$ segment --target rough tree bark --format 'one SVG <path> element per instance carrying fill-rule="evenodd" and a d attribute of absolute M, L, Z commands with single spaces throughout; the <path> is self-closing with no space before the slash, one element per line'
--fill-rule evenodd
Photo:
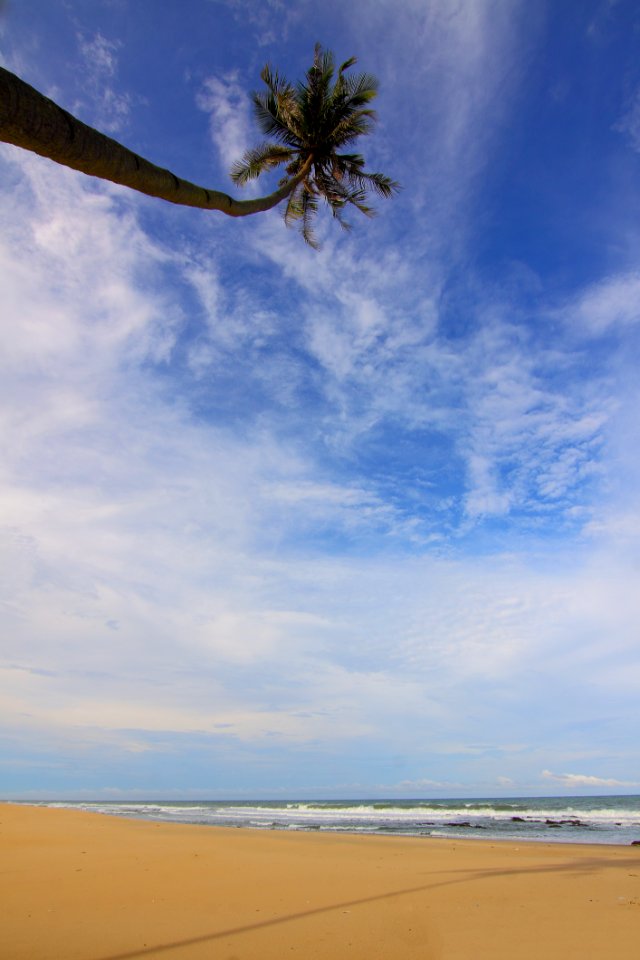
<path fill-rule="evenodd" d="M 237 200 L 222 192 L 191 183 L 139 156 L 118 142 L 83 123 L 8 70 L 0 67 L 0 140 L 16 145 L 86 174 L 126 186 L 139 192 L 180 205 L 219 211 L 231 217 L 242 217 L 269 210 L 284 200 L 308 173 L 312 163 L 311 155 L 297 175 L 276 191 L 264 197 L 246 200 Z"/>

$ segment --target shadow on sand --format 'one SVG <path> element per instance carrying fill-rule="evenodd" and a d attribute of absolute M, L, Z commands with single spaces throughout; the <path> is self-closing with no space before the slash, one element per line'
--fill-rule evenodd
<path fill-rule="evenodd" d="M 334 903 L 241 926 L 228 928 L 178 941 L 145 947 L 108 956 L 97 957 L 93 960 L 131 960 L 208 942 L 212 942 L 262 928 L 267 928 L 342 909 L 435 889 L 451 885 L 509 876 L 566 873 L 578 876 L 596 872 L 611 867 L 630 866 L 640 868 L 640 856 L 623 860 L 603 857 L 573 860 L 548 866 L 526 867 L 509 869 L 445 871 L 453 877 L 402 889 L 390 890 L 366 897 Z M 463 872 L 462 878 L 454 875 Z"/>

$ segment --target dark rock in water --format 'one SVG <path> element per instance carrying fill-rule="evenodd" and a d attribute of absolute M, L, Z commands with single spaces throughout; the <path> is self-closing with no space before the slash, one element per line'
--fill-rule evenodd
<path fill-rule="evenodd" d="M 636 841 L 631 841 L 631 845 L 638 846 L 640 846 L 640 840 L 634 840 Z"/>
<path fill-rule="evenodd" d="M 512 816 L 511 819 L 512 822 L 525 822 L 525 818 L 518 816 Z"/>
<path fill-rule="evenodd" d="M 545 822 L 548 828 L 555 828 L 560 829 L 562 826 L 562 824 L 558 822 L 546 820 Z"/>
<path fill-rule="evenodd" d="M 488 829 L 486 826 L 478 824 L 473 824 L 468 821 L 458 821 L 456 822 L 448 822 L 445 826 L 454 827 L 470 828 L 478 830 Z"/>
<path fill-rule="evenodd" d="M 545 825 L 550 826 L 557 827 L 565 825 L 578 826 L 584 826 L 581 820 L 574 818 L 569 819 L 563 819 L 559 820 L 547 819 L 545 821 Z"/>

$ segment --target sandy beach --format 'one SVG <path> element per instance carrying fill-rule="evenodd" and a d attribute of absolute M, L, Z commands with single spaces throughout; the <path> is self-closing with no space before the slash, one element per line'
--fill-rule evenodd
<path fill-rule="evenodd" d="M 315 958 L 490 960 L 538 960 L 542 957 L 575 960 L 633 957 L 640 941 L 640 847 L 494 843 L 243 830 L 144 822 L 70 810 L 2 804 L 0 808 L 0 955 L 6 960 L 122 960 L 133 958 L 265 960 L 288 957 Z"/>

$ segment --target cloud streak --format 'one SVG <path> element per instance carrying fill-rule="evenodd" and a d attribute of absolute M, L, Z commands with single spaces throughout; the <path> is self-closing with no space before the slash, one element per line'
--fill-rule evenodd
<path fill-rule="evenodd" d="M 73 108 L 77 111 L 92 110 L 91 122 L 107 133 L 115 134 L 126 128 L 131 113 L 131 99 L 128 94 L 118 92 L 115 82 L 118 68 L 118 53 L 121 48 L 121 43 L 107 38 L 99 32 L 89 38 L 80 34 L 77 38 L 79 51 L 84 67 L 84 88 L 82 97 Z M 86 100 L 87 94 L 90 98 L 90 103 L 87 108 Z"/>
<path fill-rule="evenodd" d="M 224 171 L 228 173 L 235 162 L 242 157 L 251 144 L 252 139 L 249 115 L 249 100 L 246 89 L 239 82 L 237 71 L 221 77 L 211 76 L 206 79 L 196 101 L 199 108 L 210 115 L 210 131 L 211 139 L 218 153 Z"/>
<path fill-rule="evenodd" d="M 640 783 L 636 782 L 618 780 L 614 778 L 605 778 L 591 775 L 575 774 L 555 774 L 545 769 L 542 773 L 542 777 L 560 784 L 566 788 L 613 787 L 627 788 L 632 787 L 638 787 Z"/>

